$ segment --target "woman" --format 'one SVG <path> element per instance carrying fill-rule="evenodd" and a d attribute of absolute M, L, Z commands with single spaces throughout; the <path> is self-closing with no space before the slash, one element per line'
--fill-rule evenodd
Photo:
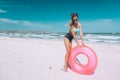
<path fill-rule="evenodd" d="M 72 15 L 71 13 L 71 20 L 69 33 L 67 33 L 64 37 L 64 42 L 66 50 L 65 60 L 64 71 L 67 72 L 68 65 L 69 65 L 68 61 L 68 57 L 69 57 L 72 46 L 72 39 L 74 39 L 77 45 L 80 46 L 80 44 L 77 39 L 76 34 L 79 33 L 80 33 L 80 36 L 82 41 L 82 45 L 84 45 L 83 38 L 82 29 L 81 25 L 78 21 L 78 14 L 77 13 L 73 13 Z"/>

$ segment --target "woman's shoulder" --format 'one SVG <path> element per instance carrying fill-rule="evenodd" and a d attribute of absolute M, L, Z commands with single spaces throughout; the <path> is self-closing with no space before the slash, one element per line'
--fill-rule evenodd
<path fill-rule="evenodd" d="M 78 22 L 78 25 L 81 26 L 81 24 L 82 23 Z"/>
<path fill-rule="evenodd" d="M 81 23 L 79 21 L 78 25 L 79 29 L 81 27 Z"/>

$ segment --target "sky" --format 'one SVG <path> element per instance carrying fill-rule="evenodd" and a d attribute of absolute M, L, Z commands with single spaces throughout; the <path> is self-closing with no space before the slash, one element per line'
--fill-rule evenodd
<path fill-rule="evenodd" d="M 69 31 L 69 27 L 68 25 L 71 19 L 70 13 L 78 13 L 79 15 L 79 22 L 81 23 L 83 32 L 92 33 L 120 33 L 120 1 L 118 0 L 0 0 L 0 30 L 36 30 L 52 32 L 67 32 Z"/>

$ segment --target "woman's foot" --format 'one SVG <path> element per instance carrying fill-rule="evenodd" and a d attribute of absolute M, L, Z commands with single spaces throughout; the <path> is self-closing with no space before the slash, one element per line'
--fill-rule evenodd
<path fill-rule="evenodd" d="M 68 72 L 67 71 L 68 66 L 66 64 L 64 67 L 64 72 Z"/>
<path fill-rule="evenodd" d="M 67 63 L 67 65 L 71 70 L 71 67 L 69 63 Z"/>

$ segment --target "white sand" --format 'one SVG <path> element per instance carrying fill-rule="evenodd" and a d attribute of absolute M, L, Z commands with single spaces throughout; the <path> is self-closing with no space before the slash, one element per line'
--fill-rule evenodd
<path fill-rule="evenodd" d="M 63 41 L 51 40 L 46 40 L 28 39 L 10 38 L 0 38 L 0 80 L 120 80 L 120 44 L 112 44 L 94 43 L 87 43 L 87 45 L 93 49 L 94 49 L 97 54 L 98 60 L 98 65 L 96 69 L 94 74 L 90 75 L 84 75 L 76 73 L 68 69 L 68 72 L 64 72 L 63 70 L 65 51 L 65 49 Z M 74 42 L 73 45 L 74 46 L 75 46 Z"/>

